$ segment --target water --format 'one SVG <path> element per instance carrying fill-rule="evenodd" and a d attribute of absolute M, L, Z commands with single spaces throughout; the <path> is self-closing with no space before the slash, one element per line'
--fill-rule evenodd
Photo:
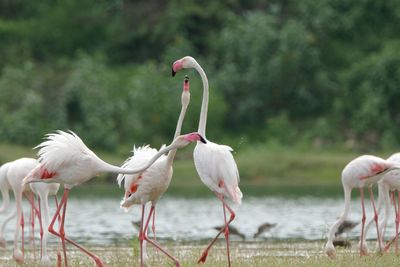
<path fill-rule="evenodd" d="M 270 238 L 279 239 L 298 239 L 315 240 L 324 239 L 329 227 L 341 213 L 343 208 L 343 199 L 307 197 L 296 198 L 272 197 L 249 197 L 244 199 L 242 205 L 231 205 L 237 216 L 233 224 L 237 229 L 246 235 L 246 240 L 251 240 L 259 225 L 266 222 L 277 223 L 275 228 L 261 236 L 260 239 Z M 140 217 L 140 206 L 133 207 L 128 213 L 119 208 L 119 198 L 71 198 L 68 203 L 67 215 L 65 228 L 68 236 L 76 241 L 102 245 L 126 242 L 137 236 L 137 230 L 132 226 L 131 221 L 137 221 Z M 165 197 L 160 200 L 156 210 L 156 231 L 158 237 L 176 240 L 198 240 L 209 239 L 215 236 L 216 231 L 212 228 L 223 224 L 222 206 L 217 199 L 190 199 Z M 355 198 L 352 202 L 352 208 L 349 219 L 359 221 L 361 217 L 360 200 Z M 15 224 L 13 220 L 7 227 L 5 236 L 8 241 L 12 241 Z M 349 239 L 359 237 L 360 225 L 348 234 Z M 388 226 L 387 235 L 394 233 L 392 217 Z M 374 227 L 368 232 L 368 238 L 375 238 L 376 234 Z M 367 215 L 371 216 L 372 211 L 367 201 Z M 50 201 L 52 209 L 50 214 L 54 214 L 54 203 Z M 0 222 L 7 216 L 1 213 Z M 24 210 L 28 210 L 27 204 Z"/>

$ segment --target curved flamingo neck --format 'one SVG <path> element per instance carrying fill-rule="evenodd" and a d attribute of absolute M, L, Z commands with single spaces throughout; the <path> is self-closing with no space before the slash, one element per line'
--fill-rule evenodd
<path fill-rule="evenodd" d="M 187 110 L 187 106 L 182 105 L 181 111 L 178 120 L 175 133 L 174 135 L 174 139 L 176 139 L 181 133 L 182 126 L 185 115 Z M 173 149 L 168 152 L 167 159 L 167 165 L 173 166 L 172 165 L 173 161 L 177 151 L 177 149 Z"/>
<path fill-rule="evenodd" d="M 194 67 L 201 77 L 203 85 L 203 96 L 201 110 L 199 124 L 198 130 L 199 134 L 206 138 L 206 133 L 207 114 L 208 110 L 209 94 L 209 88 L 207 76 L 201 66 L 195 61 L 193 62 L 194 66 Z"/>

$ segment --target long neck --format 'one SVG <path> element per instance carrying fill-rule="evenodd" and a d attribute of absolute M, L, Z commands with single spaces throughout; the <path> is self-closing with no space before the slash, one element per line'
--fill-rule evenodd
<path fill-rule="evenodd" d="M 170 145 L 166 147 L 163 147 L 165 148 L 159 150 L 146 164 L 138 168 L 134 169 L 128 169 L 115 166 L 105 162 L 100 159 L 100 171 L 103 172 L 119 173 L 124 174 L 134 174 L 139 173 L 144 171 L 148 168 L 160 157 L 164 154 L 176 148 L 174 145 Z"/>
<path fill-rule="evenodd" d="M 201 66 L 196 62 L 195 61 L 194 67 L 200 75 L 202 80 L 203 86 L 203 96 L 199 124 L 198 131 L 205 139 L 206 137 L 206 133 L 205 135 L 206 130 L 207 114 L 208 110 L 209 92 L 209 88 L 207 76 Z"/>
<path fill-rule="evenodd" d="M 347 218 L 349 211 L 350 207 L 351 195 L 351 188 L 346 185 L 343 185 L 345 202 L 344 210 L 342 214 L 339 218 L 331 227 L 328 234 L 328 239 L 327 243 L 333 244 L 332 243 L 334 238 L 334 234 L 335 234 L 340 224 Z"/>
<path fill-rule="evenodd" d="M 180 135 L 184 118 L 187 110 L 187 106 L 183 105 L 182 106 L 181 111 L 179 116 L 177 124 L 176 129 L 174 136 L 174 139 Z M 167 157 L 167 164 L 172 165 L 175 156 L 177 151 L 177 149 L 172 149 L 174 150 L 170 150 Z"/>

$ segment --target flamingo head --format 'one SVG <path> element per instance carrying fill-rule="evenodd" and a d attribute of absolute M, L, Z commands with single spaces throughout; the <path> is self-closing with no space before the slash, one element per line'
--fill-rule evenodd
<path fill-rule="evenodd" d="M 179 136 L 173 141 L 172 145 L 176 148 L 180 148 L 184 147 L 193 142 L 198 141 L 202 142 L 202 143 L 206 144 L 207 142 L 199 133 L 195 132 L 191 133 Z"/>
<path fill-rule="evenodd" d="M 196 61 L 193 57 L 187 56 L 184 57 L 180 59 L 175 61 L 172 66 L 172 76 L 175 76 L 176 73 L 182 69 L 187 68 L 192 68 L 196 62 Z"/>
<path fill-rule="evenodd" d="M 187 107 L 190 101 L 189 81 L 189 77 L 187 76 L 186 75 L 184 81 L 183 86 L 183 90 L 181 99 L 182 105 L 182 106 Z"/>

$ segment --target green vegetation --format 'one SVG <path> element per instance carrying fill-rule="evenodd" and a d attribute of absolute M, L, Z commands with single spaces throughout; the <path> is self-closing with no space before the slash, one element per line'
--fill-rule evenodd
<path fill-rule="evenodd" d="M 225 142 L 235 147 L 244 139 L 253 144 L 274 142 L 287 145 L 303 145 L 320 148 L 339 145 L 353 151 L 397 148 L 400 144 L 399 111 L 396 104 L 400 94 L 398 86 L 400 77 L 400 2 L 395 0 L 351 2 L 344 0 L 266 1 L 262 0 L 200 1 L 151 1 L 73 0 L 56 2 L 48 0 L 25 2 L 27 1 L 0 1 L 0 141 L 29 145 L 38 144 L 43 135 L 56 129 L 73 129 L 90 145 L 115 153 L 118 149 L 132 143 L 150 143 L 157 146 L 171 139 L 178 113 L 182 73 L 175 80 L 169 76 L 172 61 L 185 55 L 193 55 L 204 67 L 209 76 L 211 89 L 208 135 L 212 140 Z M 201 84 L 198 75 L 191 70 L 192 90 L 192 101 L 183 132 L 195 130 L 200 106 Z"/>
<path fill-rule="evenodd" d="M 251 145 L 250 147 L 244 148 L 239 147 L 235 154 L 241 177 L 240 186 L 245 196 L 275 196 L 282 195 L 290 197 L 305 196 L 338 196 L 343 194 L 340 177 L 341 172 L 347 162 L 358 155 L 344 150 L 307 150 L 300 147 L 292 147 L 256 145 Z M 197 197 L 211 196 L 211 192 L 199 179 L 192 160 L 192 146 L 179 151 L 174 166 L 174 175 L 167 193 L 170 196 Z M 115 175 L 108 174 L 97 177 L 87 183 L 75 188 L 71 193 L 72 196 L 93 196 L 104 195 L 120 197 L 122 194 L 115 181 Z M 4 162 L 25 156 L 34 156 L 35 151 L 28 147 L 5 144 L 0 144 L 0 160 Z M 114 154 L 95 150 L 95 152 L 108 162 L 119 165 L 128 157 L 128 153 Z M 375 154 L 388 157 L 392 152 L 376 152 Z"/>
<path fill-rule="evenodd" d="M 351 250 L 338 249 L 338 256 L 336 260 L 332 260 L 323 254 L 322 249 L 323 241 L 267 241 L 265 242 L 248 243 L 242 242 L 241 243 L 231 242 L 233 266 L 242 267 L 262 267 L 267 266 L 276 267 L 285 267 L 298 266 L 311 267 L 358 266 L 398 266 L 398 257 L 392 253 L 387 254 L 380 256 L 373 254 L 360 258 L 355 248 L 356 242 L 352 243 L 354 248 Z M 137 250 L 132 251 L 131 247 L 118 245 L 118 246 L 97 247 L 89 248 L 102 259 L 107 266 L 123 267 L 124 266 L 139 266 Z M 169 251 L 180 260 L 181 266 L 185 267 L 198 266 L 196 262 L 199 256 L 204 248 L 205 244 L 197 242 L 185 243 L 162 241 Z M 210 251 L 207 261 L 203 266 L 223 267 L 227 266 L 226 251 L 223 239 Z M 93 266 L 93 262 L 87 256 L 76 250 L 68 247 L 69 263 L 70 266 Z M 163 255 L 149 247 L 149 266 L 173 266 L 173 264 Z M 0 264 L 7 266 L 17 266 L 15 262 L 11 259 L 1 258 Z M 23 266 L 39 266 L 29 258 Z M 26 255 L 32 256 L 31 251 Z"/>

